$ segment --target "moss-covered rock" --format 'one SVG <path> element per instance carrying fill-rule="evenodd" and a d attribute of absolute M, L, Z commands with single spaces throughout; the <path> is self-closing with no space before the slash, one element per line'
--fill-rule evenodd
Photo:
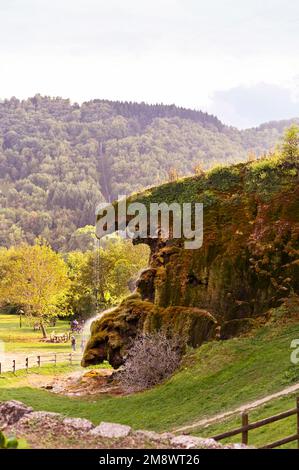
<path fill-rule="evenodd" d="M 120 304 L 117 308 L 102 316 L 93 322 L 91 332 L 91 337 L 87 345 L 82 364 L 84 366 L 96 364 L 107 359 L 113 367 L 119 367 L 123 362 L 128 347 L 133 339 L 139 334 L 162 330 L 171 335 L 176 334 L 185 339 L 188 345 L 195 347 L 199 346 L 203 341 L 216 337 L 217 323 L 215 319 L 209 312 L 197 308 L 185 307 L 175 307 L 161 308 L 150 302 L 142 300 L 133 296 Z"/>
<path fill-rule="evenodd" d="M 217 169 L 202 177 L 190 178 L 161 186 L 132 197 L 131 201 L 143 202 L 147 207 L 152 202 L 204 202 L 204 236 L 202 248 L 195 250 L 184 249 L 183 240 L 146 239 L 141 241 L 149 244 L 151 250 L 150 267 L 141 274 L 137 288 L 138 298 L 129 298 L 118 307 L 93 324 L 91 337 L 84 356 L 83 365 L 94 364 L 106 359 L 116 366 L 121 364 L 131 338 L 141 331 L 166 327 L 170 330 L 188 333 L 188 343 L 196 346 L 216 335 L 217 325 L 223 329 L 221 337 L 228 337 L 247 331 L 254 323 L 254 319 L 265 315 L 268 310 L 279 305 L 292 294 L 299 294 L 299 205 L 298 162 L 281 160 L 264 160 L 253 163 L 236 165 L 225 169 Z"/>
<path fill-rule="evenodd" d="M 221 327 L 221 332 L 220 339 L 227 339 L 238 336 L 241 334 L 249 333 L 247 332 L 251 331 L 254 327 L 257 327 L 257 323 L 254 319 L 250 318 L 243 318 L 239 319 L 236 319 L 225 322 L 223 324 Z"/>

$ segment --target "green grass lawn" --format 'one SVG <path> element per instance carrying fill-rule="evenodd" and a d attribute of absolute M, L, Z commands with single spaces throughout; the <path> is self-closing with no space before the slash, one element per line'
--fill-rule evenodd
<path fill-rule="evenodd" d="M 296 415 L 295 415 L 254 430 L 249 431 L 249 445 L 259 447 L 271 442 L 274 442 L 282 438 L 296 433 Z M 254 422 L 296 407 L 296 395 L 294 394 L 276 399 L 256 409 L 249 411 L 249 422 Z M 210 437 L 237 428 L 241 427 L 241 419 L 240 415 L 237 415 L 218 424 L 211 425 L 205 428 L 199 428 L 192 434 L 204 437 Z M 233 442 L 241 442 L 240 434 L 236 436 L 221 440 L 222 443 Z M 281 448 L 297 448 L 297 443 L 296 441 L 280 447 Z"/>
<path fill-rule="evenodd" d="M 0 340 L 5 343 L 5 352 L 11 353 L 15 352 L 29 354 L 33 352 L 63 352 L 70 351 L 70 344 L 68 343 L 55 344 L 49 343 L 44 343 L 40 341 L 42 336 L 40 331 L 33 331 L 33 327 L 24 317 L 22 320 L 22 328 L 20 328 L 19 321 L 19 316 L 15 315 L 0 314 Z M 55 327 L 48 327 L 47 331 L 49 335 L 53 330 L 57 333 L 67 332 L 70 329 L 68 321 L 57 320 L 57 323 Z"/>
<path fill-rule="evenodd" d="M 290 344 L 292 340 L 299 337 L 299 326 L 293 323 L 284 326 L 274 325 L 261 328 L 253 336 L 232 339 L 227 341 L 207 343 L 197 350 L 190 351 L 186 357 L 180 371 L 164 384 L 148 391 L 127 396 L 114 397 L 108 396 L 85 398 L 73 398 L 58 396 L 44 390 L 31 388 L 26 382 L 26 374 L 21 372 L 15 377 L 7 375 L 0 380 L 0 400 L 17 399 L 29 404 L 38 410 L 58 411 L 67 415 L 88 418 L 96 424 L 103 420 L 128 424 L 135 428 L 151 429 L 159 431 L 169 430 L 230 409 L 280 390 L 299 381 L 299 366 L 292 365 L 290 361 Z M 259 445 L 296 432 L 292 418 L 280 422 L 250 433 L 250 443 Z M 251 420 L 270 415 L 294 406 L 295 397 L 275 401 L 252 412 Z M 199 434 L 212 435 L 224 429 L 234 427 L 240 423 L 240 418 L 235 418 L 227 423 L 201 430 Z"/>

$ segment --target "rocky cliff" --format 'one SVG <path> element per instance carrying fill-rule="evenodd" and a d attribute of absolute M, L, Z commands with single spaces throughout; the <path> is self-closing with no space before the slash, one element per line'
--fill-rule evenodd
<path fill-rule="evenodd" d="M 150 244 L 151 252 L 149 267 L 140 276 L 136 292 L 115 309 L 107 313 L 93 323 L 91 337 L 86 349 L 83 361 L 84 366 L 101 362 L 107 358 L 114 367 L 121 365 L 130 342 L 139 332 L 150 331 L 161 328 L 186 336 L 190 345 L 197 347 L 204 341 L 215 338 L 226 338 L 248 331 L 259 319 L 267 317 L 269 309 L 280 304 L 290 295 L 299 294 L 299 210 L 298 161 L 264 159 L 255 162 L 216 169 L 204 176 L 189 178 L 155 188 L 134 196 L 130 200 L 142 202 L 147 206 L 152 202 L 202 202 L 204 206 L 204 232 L 203 245 L 200 249 L 190 250 L 184 248 L 183 240 L 171 239 L 165 240 L 148 238 L 140 241 Z"/>

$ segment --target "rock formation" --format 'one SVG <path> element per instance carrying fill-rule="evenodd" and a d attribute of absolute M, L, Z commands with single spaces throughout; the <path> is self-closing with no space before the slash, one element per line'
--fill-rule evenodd
<path fill-rule="evenodd" d="M 202 202 L 204 206 L 204 228 L 203 247 L 195 250 L 185 249 L 182 239 L 147 238 L 136 242 L 148 243 L 151 249 L 149 267 L 140 276 L 136 292 L 115 309 L 93 323 L 90 340 L 87 346 L 82 365 L 100 363 L 107 358 L 115 368 L 122 364 L 130 342 L 138 333 L 163 328 L 170 332 L 186 335 L 189 344 L 196 348 L 204 341 L 218 337 L 225 339 L 247 331 L 261 318 L 265 318 L 269 309 L 278 305 L 291 294 L 299 294 L 299 209 L 298 162 L 284 160 L 276 161 L 264 160 L 217 169 L 204 176 L 189 178 L 148 190 L 131 198 L 129 202 L 143 202 L 148 208 L 151 202 Z"/>

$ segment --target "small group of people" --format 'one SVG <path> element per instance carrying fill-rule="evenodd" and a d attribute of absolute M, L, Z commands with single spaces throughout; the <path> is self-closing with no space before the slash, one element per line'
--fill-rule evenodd
<path fill-rule="evenodd" d="M 83 319 L 81 320 L 73 319 L 70 323 L 71 331 L 72 333 L 70 337 L 72 350 L 75 352 L 77 349 L 77 337 L 75 336 L 76 332 L 77 334 L 81 334 L 80 349 L 83 354 L 85 347 L 86 341 L 83 334 L 85 321 Z"/>
<path fill-rule="evenodd" d="M 75 319 L 70 322 L 71 329 L 74 333 L 75 332 L 79 333 L 83 331 L 85 322 L 84 323 L 84 320 L 77 321 L 79 320 Z"/>

